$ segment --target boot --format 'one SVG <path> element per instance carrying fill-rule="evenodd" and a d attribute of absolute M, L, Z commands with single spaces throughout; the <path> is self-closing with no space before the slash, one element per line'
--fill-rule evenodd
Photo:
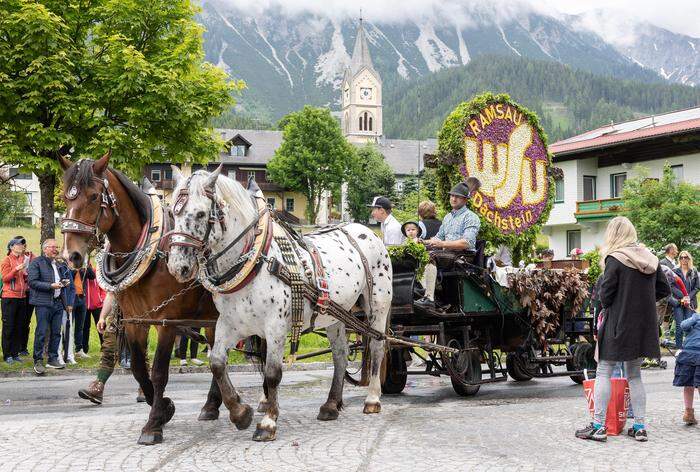
<path fill-rule="evenodd" d="M 138 392 L 136 398 L 136 402 L 139 403 L 145 402 L 147 401 L 144 393 L 142 389 L 140 388 L 139 387 Z"/>
<path fill-rule="evenodd" d="M 104 388 L 104 384 L 98 380 L 94 380 L 86 389 L 80 389 L 78 393 L 79 393 L 79 397 L 90 401 L 95 404 L 100 405 L 102 404 Z"/>
<path fill-rule="evenodd" d="M 687 425 L 696 425 L 697 421 L 694 414 L 694 409 L 692 408 L 686 408 L 683 417 L 683 422 Z"/>

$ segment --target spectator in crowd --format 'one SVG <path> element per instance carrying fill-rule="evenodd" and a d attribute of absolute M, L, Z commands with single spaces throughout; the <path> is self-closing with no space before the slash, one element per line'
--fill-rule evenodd
<path fill-rule="evenodd" d="M 16 362 L 21 362 L 20 353 L 23 348 L 24 326 L 28 324 L 27 320 L 29 316 L 27 268 L 30 259 L 29 255 L 25 254 L 26 242 L 23 238 L 13 238 L 8 245 L 8 254 L 3 260 L 0 266 L 2 274 L 2 348 L 4 361 L 9 364 Z"/>
<path fill-rule="evenodd" d="M 101 288 L 97 282 L 94 269 L 89 262 L 85 271 L 85 287 L 86 314 L 83 332 L 83 337 L 82 344 L 84 353 L 88 358 L 90 330 L 94 320 L 95 326 L 99 320 L 102 308 L 106 295 L 105 291 Z M 98 332 L 101 345 L 103 342 L 103 335 Z"/>
<path fill-rule="evenodd" d="M 190 363 L 196 366 L 200 366 L 205 363 L 197 358 L 198 344 L 196 341 L 192 340 L 187 336 L 181 334 L 179 345 L 180 366 L 187 366 L 187 346 L 189 340 L 190 350 Z M 196 332 L 201 333 L 201 328 Z"/>
<path fill-rule="evenodd" d="M 32 315 L 34 311 L 34 307 L 30 303 L 28 306 L 25 319 L 20 323 L 20 347 L 19 356 L 29 356 L 28 346 L 29 342 L 30 326 Z M 18 240 L 25 241 L 25 249 L 24 254 L 27 264 L 36 257 L 32 252 L 26 249 L 26 239 L 21 235 L 13 236 L 13 240 Z M 8 244 L 8 256 L 10 253 L 10 249 Z"/>
<path fill-rule="evenodd" d="M 683 418 L 683 422 L 688 425 L 694 425 L 698 423 L 695 417 L 693 405 L 694 393 L 696 389 L 700 394 L 700 314 L 694 312 L 691 317 L 683 321 L 678 328 L 682 330 L 686 333 L 686 339 L 682 350 L 677 356 L 675 368 L 673 386 L 684 387 L 684 402 L 685 410 Z"/>
<path fill-rule="evenodd" d="M 72 365 L 77 364 L 75 357 L 74 316 L 73 307 L 76 298 L 75 287 L 73 279 L 73 267 L 71 262 L 68 263 L 59 256 L 57 259 L 61 280 L 69 280 L 70 282 L 62 294 L 62 300 L 65 308 L 63 312 L 61 326 L 61 340 L 59 344 L 59 363 L 65 364 L 64 360 Z"/>
<path fill-rule="evenodd" d="M 408 221 L 401 226 L 401 233 L 405 236 L 407 240 L 410 240 L 414 242 L 418 242 L 422 238 L 423 232 L 421 228 L 417 222 L 413 221 Z"/>
<path fill-rule="evenodd" d="M 80 358 L 88 358 L 87 354 L 85 353 L 84 336 L 83 332 L 84 330 L 87 307 L 86 306 L 86 296 L 87 281 L 89 277 L 88 272 L 89 268 L 82 267 L 73 260 L 71 260 L 71 270 L 75 291 L 75 297 L 73 307 L 73 315 L 75 350 L 75 357 Z M 91 277 L 94 278 L 94 272 Z"/>
<path fill-rule="evenodd" d="M 66 367 L 58 361 L 58 351 L 60 342 L 61 324 L 64 310 L 68 310 L 72 308 L 68 303 L 68 291 L 71 284 L 70 279 L 61 277 L 60 273 L 70 273 L 65 265 L 56 261 L 59 251 L 55 239 L 46 239 L 42 245 L 43 255 L 32 260 L 28 267 L 28 282 L 30 289 L 29 303 L 35 306 L 37 323 L 35 333 L 33 353 L 34 361 L 34 370 L 37 375 L 45 374 L 45 368 L 43 364 L 43 348 L 45 339 L 50 329 L 47 367 L 57 369 Z"/>
<path fill-rule="evenodd" d="M 385 245 L 401 245 L 405 239 L 401 231 L 401 225 L 392 214 L 392 203 L 387 197 L 379 196 L 374 198 L 372 203 L 366 206 L 372 208 L 371 215 L 375 220 L 379 222 L 382 234 L 382 238 Z"/>
<path fill-rule="evenodd" d="M 669 243 L 664 248 L 664 257 L 660 260 L 660 264 L 661 264 L 673 270 L 676 266 L 676 262 L 675 260 L 678 254 L 678 247 L 673 243 Z"/>
<path fill-rule="evenodd" d="M 436 218 L 436 206 L 431 200 L 424 200 L 419 203 L 418 210 L 418 214 L 420 219 L 419 224 L 422 231 L 422 239 L 428 239 L 433 238 L 438 232 L 442 223 L 439 219 Z"/>
<path fill-rule="evenodd" d="M 670 289 L 657 258 L 647 249 L 638 244 L 636 230 L 627 218 L 620 216 L 612 219 L 607 226 L 604 244 L 601 251 L 601 259 L 604 269 L 600 286 L 599 298 L 604 309 L 598 331 L 598 363 L 594 403 L 594 420 L 588 427 L 575 431 L 578 438 L 606 441 L 605 417 L 611 392 L 611 375 L 617 362 L 623 362 L 629 383 L 630 395 L 635 417 L 633 427 L 628 430 L 628 435 L 639 441 L 647 441 L 645 422 L 646 398 L 641 376 L 641 364 L 644 357 L 656 358 L 660 357 L 655 301 L 669 294 Z"/>
<path fill-rule="evenodd" d="M 674 306 L 673 311 L 676 328 L 675 329 L 675 339 L 676 347 L 680 349 L 683 344 L 683 331 L 680 327 L 681 323 L 686 319 L 690 318 L 697 308 L 697 294 L 700 289 L 700 282 L 697 271 L 694 267 L 692 257 L 688 251 L 683 251 L 678 255 L 679 266 L 674 269 L 674 273 L 681 279 L 687 291 L 687 295 L 683 294 L 677 287 L 672 286 L 672 295 L 674 299 L 671 303 Z"/>

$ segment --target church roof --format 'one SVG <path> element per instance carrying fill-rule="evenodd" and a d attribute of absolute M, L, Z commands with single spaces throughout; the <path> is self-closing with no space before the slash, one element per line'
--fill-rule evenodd
<path fill-rule="evenodd" d="M 377 145 L 377 149 L 385 158 L 387 162 L 397 175 L 407 175 L 418 174 L 423 168 L 423 158 L 424 154 L 432 154 L 436 152 L 437 148 L 437 140 L 433 138 L 425 140 L 389 139 L 382 139 Z"/>
<path fill-rule="evenodd" d="M 360 19 L 358 30 L 350 65 L 350 70 L 353 75 L 359 72 L 363 68 L 367 68 L 374 71 L 373 65 L 370 54 L 368 43 L 363 25 L 362 19 Z"/>

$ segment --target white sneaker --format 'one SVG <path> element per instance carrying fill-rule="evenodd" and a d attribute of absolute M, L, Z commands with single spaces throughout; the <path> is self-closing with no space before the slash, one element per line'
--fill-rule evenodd
<path fill-rule="evenodd" d="M 68 358 L 68 364 L 73 365 L 77 365 L 77 363 L 75 359 L 76 358 Z"/>
<path fill-rule="evenodd" d="M 180 365 L 183 366 L 187 366 L 187 360 L 185 359 L 181 359 L 180 361 Z"/>
<path fill-rule="evenodd" d="M 90 358 L 90 355 L 86 353 L 82 350 L 78 351 L 75 355 L 78 359 L 79 358 L 85 359 Z"/>
<path fill-rule="evenodd" d="M 204 365 L 204 362 L 196 358 L 192 358 L 190 361 L 193 365 L 197 366 L 201 366 Z"/>

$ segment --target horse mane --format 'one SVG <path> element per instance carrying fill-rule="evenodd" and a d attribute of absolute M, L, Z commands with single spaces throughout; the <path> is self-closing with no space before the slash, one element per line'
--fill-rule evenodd
<path fill-rule="evenodd" d="M 257 216 L 257 209 L 253 203 L 250 193 L 238 182 L 224 175 L 220 175 L 217 180 L 216 187 L 218 196 L 225 201 L 228 205 L 237 209 L 242 213 L 246 222 L 253 221 Z M 197 171 L 194 175 L 202 176 L 200 178 L 191 180 L 192 190 L 204 194 L 204 184 L 208 175 L 205 171 Z"/>
<path fill-rule="evenodd" d="M 108 171 L 111 172 L 125 189 L 137 210 L 142 225 L 150 219 L 149 211 L 150 205 L 150 198 L 140 189 L 125 175 L 112 167 L 108 167 Z M 81 159 L 63 173 L 63 179 L 66 189 L 73 185 L 82 190 L 89 188 L 92 184 L 95 175 L 93 171 L 93 165 L 95 161 L 91 159 Z"/>

